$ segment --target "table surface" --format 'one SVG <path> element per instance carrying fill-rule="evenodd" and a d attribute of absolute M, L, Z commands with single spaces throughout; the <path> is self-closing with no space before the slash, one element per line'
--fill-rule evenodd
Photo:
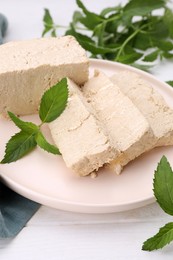
<path fill-rule="evenodd" d="M 173 251 L 173 245 L 168 246 L 162 250 L 149 253 L 141 250 L 142 243 L 149 237 L 155 234 L 161 226 L 168 222 L 170 222 L 172 218 L 164 213 L 156 203 L 144 207 L 126 212 L 107 214 L 83 214 L 67 212 L 57 210 L 43 206 L 39 210 L 15 239 L 0 240 L 0 260 L 16 259 L 31 260 L 47 259 L 52 260 L 56 259 L 65 260 L 75 260 L 79 259 L 86 260 L 96 259 L 101 260 L 109 260 L 134 259 L 138 260 L 142 259 L 149 260 L 172 259 Z M 29 1 L 17 0 L 1 0 L 1 7 L 0 11 L 8 17 L 9 23 L 9 29 L 5 41 L 36 38 L 40 37 L 43 29 L 42 17 L 44 8 L 49 8 L 56 22 L 63 25 L 67 25 L 71 18 L 73 11 L 77 9 L 75 0 L 54 1 L 46 0 Z M 120 1 L 110 0 L 90 1 L 84 0 L 83 2 L 92 10 L 98 11 L 107 6 L 112 6 Z M 152 72 L 159 78 L 165 80 L 171 79 L 171 63 L 165 63 L 158 67 Z"/>

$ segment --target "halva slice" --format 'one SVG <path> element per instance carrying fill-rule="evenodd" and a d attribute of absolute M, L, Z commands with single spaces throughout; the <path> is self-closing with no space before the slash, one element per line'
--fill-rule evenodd
<path fill-rule="evenodd" d="M 106 130 L 110 140 L 113 144 L 116 149 L 120 150 L 120 155 L 116 157 L 113 163 L 111 164 L 118 175 L 121 171 L 123 166 L 141 154 L 146 151 L 146 142 L 148 142 L 149 136 L 153 135 L 149 125 L 146 119 L 128 97 L 122 93 L 118 87 L 104 74 L 97 71 L 94 76 L 86 83 L 82 89 L 83 93 L 86 98 L 88 102 L 92 107 L 95 115 L 97 119 L 101 121 L 104 126 Z"/>
<path fill-rule="evenodd" d="M 84 84 L 88 78 L 89 61 L 84 50 L 72 36 L 63 36 L 65 37 L 53 38 L 45 38 L 14 42 L 10 42 L 1 46 L 0 47 L 0 114 L 5 114 L 8 110 L 18 115 L 23 115 L 35 113 L 37 112 L 41 96 L 45 90 L 55 84 L 64 77 L 68 77 L 70 78 L 80 85 Z"/>
<path fill-rule="evenodd" d="M 147 82 L 139 75 L 133 72 L 129 71 L 123 71 L 119 72 L 111 77 L 111 81 L 117 85 L 122 92 L 130 98 L 135 105 L 142 113 L 149 123 L 152 130 L 154 134 L 153 146 L 151 148 L 158 146 L 164 146 L 173 144 L 173 109 L 169 107 L 169 106 L 164 99 L 162 95 Z"/>
<path fill-rule="evenodd" d="M 108 138 L 103 132 L 101 127 L 94 116 L 91 113 L 86 102 L 76 84 L 69 79 L 68 80 L 68 84 L 69 94 L 67 106 L 63 112 L 57 119 L 48 124 L 54 141 L 57 146 L 60 150 L 63 158 L 67 166 L 73 170 L 77 175 L 84 176 L 96 171 L 105 164 L 110 162 L 116 155 L 119 152 L 111 146 Z"/>

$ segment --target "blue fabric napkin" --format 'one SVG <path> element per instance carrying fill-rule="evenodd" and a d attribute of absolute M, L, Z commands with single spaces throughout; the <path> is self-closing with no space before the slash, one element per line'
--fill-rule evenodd
<path fill-rule="evenodd" d="M 18 234 L 28 221 L 38 209 L 40 206 L 38 203 L 34 202 L 23 197 L 14 192 L 8 188 L 2 183 L 0 181 L 0 238 L 10 238 L 15 236 Z M 3 42 L 3 37 L 5 36 L 8 25 L 8 22 L 6 18 L 3 14 L 0 14 L 0 44 L 4 43 Z"/>
<path fill-rule="evenodd" d="M 25 198 L 14 192 L 5 186 L 4 184 L 0 183 L 0 238 L 7 238 L 16 236 L 22 229 L 35 212 L 37 211 L 40 206 L 38 203 L 32 201 Z"/>

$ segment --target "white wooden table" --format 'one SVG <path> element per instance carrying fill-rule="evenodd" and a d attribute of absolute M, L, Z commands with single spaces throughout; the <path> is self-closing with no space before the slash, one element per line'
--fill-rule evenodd
<path fill-rule="evenodd" d="M 141 250 L 143 241 L 158 231 L 159 227 L 172 220 L 172 218 L 163 212 L 156 203 L 142 208 L 121 213 L 107 214 L 82 214 L 66 212 L 56 210 L 43 206 L 40 209 L 15 239 L 9 240 L 0 240 L 0 260 L 58 260 L 93 260 L 119 260 L 134 259 L 138 260 L 143 259 L 148 260 L 173 259 L 173 245 L 170 245 L 163 250 L 149 253 Z M 43 13 L 43 8 L 49 8 L 57 23 L 65 25 L 70 21 L 72 13 L 76 8 L 75 0 L 52 1 L 48 0 L 31 0 L 27 1 L 19 0 L 0 0 L 0 12 L 4 13 L 9 19 L 9 27 L 8 34 L 5 40 L 7 41 L 33 38 L 40 37 L 43 27 L 42 21 Z M 120 1 L 110 0 L 89 1 L 85 0 L 83 2 L 92 10 L 100 10 L 104 7 L 113 5 Z M 170 66 L 171 65 L 167 64 L 161 68 L 157 68 L 157 75 L 163 79 L 171 79 Z"/>

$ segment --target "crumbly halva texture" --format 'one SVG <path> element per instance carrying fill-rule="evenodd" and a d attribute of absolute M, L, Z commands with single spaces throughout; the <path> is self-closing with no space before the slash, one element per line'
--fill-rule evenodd
<path fill-rule="evenodd" d="M 53 38 L 45 38 L 14 42 L 10 42 L 1 46 L 0 47 L 0 114 L 5 115 L 8 110 L 18 115 L 32 114 L 37 112 L 41 97 L 45 90 L 57 83 L 57 82 L 64 77 L 68 77 L 80 85 L 84 84 L 88 80 L 89 61 L 84 50 L 72 36 L 63 36 L 65 37 Z"/>
<path fill-rule="evenodd" d="M 121 172 L 123 166 L 141 154 L 146 151 L 146 144 L 151 140 L 150 136 L 154 136 L 146 119 L 127 96 L 123 94 L 120 90 L 106 75 L 102 73 L 97 71 L 94 77 L 87 82 L 82 89 L 83 94 L 92 108 L 97 119 L 101 121 L 104 126 L 108 136 L 111 142 L 115 148 L 121 152 L 120 155 L 116 156 L 114 161 L 111 163 L 111 167 L 113 167 L 115 172 L 118 174 Z"/>
<path fill-rule="evenodd" d="M 48 124 L 54 141 L 60 150 L 67 167 L 71 168 L 77 175 L 83 176 L 87 175 L 94 171 L 96 171 L 105 164 L 110 162 L 115 157 L 118 152 L 110 143 L 108 137 L 103 133 L 102 128 L 99 124 L 96 119 L 91 113 L 87 103 L 76 84 L 68 79 L 68 83 L 69 95 L 67 106 L 63 113 L 55 120 Z"/>
<path fill-rule="evenodd" d="M 164 146 L 173 144 L 173 109 L 168 106 L 162 95 L 147 82 L 139 75 L 133 72 L 129 71 L 123 71 L 119 72 L 111 77 L 111 81 L 117 85 L 122 92 L 130 98 L 135 105 L 142 113 L 149 123 L 152 130 L 154 134 L 153 145 L 151 141 L 150 149 L 157 146 Z M 147 141 L 147 145 L 150 146 L 150 142 Z"/>

